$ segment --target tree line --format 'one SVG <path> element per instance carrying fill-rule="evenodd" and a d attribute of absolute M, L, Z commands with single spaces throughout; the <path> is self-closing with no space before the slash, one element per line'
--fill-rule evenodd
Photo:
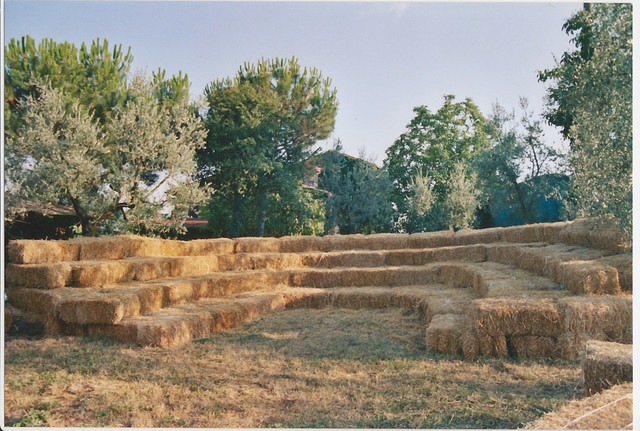
<path fill-rule="evenodd" d="M 632 81 L 631 4 L 591 4 L 569 18 L 563 28 L 572 38 L 576 50 L 565 52 L 552 69 L 539 72 L 538 79 L 547 84 L 546 109 L 538 117 L 523 97 L 517 111 L 497 105 L 485 116 L 471 99 L 458 100 L 447 93 L 438 109 L 417 106 L 405 130 L 386 150 L 382 168 L 365 159 L 344 155 L 339 139 L 324 153 L 317 146 L 333 133 L 338 106 L 337 91 L 319 69 L 301 66 L 296 59 L 266 59 L 242 65 L 234 76 L 211 81 L 199 102 L 189 100 L 190 81 L 183 73 L 169 77 L 161 68 L 151 74 L 131 73 L 132 52 L 99 39 L 80 46 L 46 39 L 37 44 L 30 36 L 10 40 L 5 47 L 5 220 L 16 220 L 34 202 L 44 210 L 53 205 L 70 206 L 78 217 L 77 234 L 90 235 L 128 232 L 179 233 L 190 214 L 207 218 L 210 236 L 274 236 L 298 234 L 412 232 L 481 227 L 492 223 L 486 219 L 507 209 L 525 223 L 537 221 L 536 207 L 542 198 L 564 202 L 563 218 L 596 217 L 614 221 L 631 234 Z M 545 142 L 542 120 L 559 127 L 570 145 L 566 155 Z M 560 180 L 566 173 L 570 185 Z"/>

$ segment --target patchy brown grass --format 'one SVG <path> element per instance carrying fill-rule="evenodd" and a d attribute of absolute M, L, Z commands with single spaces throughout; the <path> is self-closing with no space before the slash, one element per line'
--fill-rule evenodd
<path fill-rule="evenodd" d="M 5 345 L 5 423 L 10 426 L 177 427 L 460 428 L 517 428 L 581 396 L 581 370 L 579 362 L 532 360 L 491 360 L 463 361 L 456 358 L 428 353 L 424 349 L 424 330 L 417 317 L 397 309 L 375 310 L 348 310 L 328 308 L 320 310 L 301 309 L 275 313 L 249 325 L 174 349 L 142 348 L 117 344 L 107 340 L 85 338 L 7 339 Z"/>

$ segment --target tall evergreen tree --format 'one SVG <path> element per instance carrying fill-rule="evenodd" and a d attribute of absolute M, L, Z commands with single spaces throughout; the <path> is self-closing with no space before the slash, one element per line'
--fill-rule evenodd
<path fill-rule="evenodd" d="M 337 108 L 336 90 L 331 87 L 331 81 L 315 69 L 302 68 L 294 57 L 288 60 L 262 60 L 256 64 L 245 64 L 234 77 L 214 81 L 205 88 L 208 110 L 205 120 L 208 130 L 207 146 L 198 152 L 202 181 L 211 184 L 215 190 L 207 212 L 217 234 L 235 236 L 250 234 L 264 236 L 268 217 L 277 218 L 279 214 L 268 214 L 269 202 L 274 199 L 297 199 L 304 194 L 291 192 L 301 188 L 305 172 L 305 161 L 311 156 L 314 143 L 328 137 L 333 130 Z"/>

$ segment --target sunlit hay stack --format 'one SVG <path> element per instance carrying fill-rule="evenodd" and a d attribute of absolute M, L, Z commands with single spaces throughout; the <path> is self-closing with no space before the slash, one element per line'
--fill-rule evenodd
<path fill-rule="evenodd" d="M 234 253 L 280 253 L 280 242 L 277 238 L 259 237 L 244 237 L 235 239 Z"/>
<path fill-rule="evenodd" d="M 465 316 L 460 314 L 439 314 L 434 316 L 426 330 L 425 335 L 425 342 L 427 350 L 443 353 L 458 354 L 462 354 L 463 352 L 461 336 L 467 320 Z"/>
<path fill-rule="evenodd" d="M 448 261 L 475 262 L 482 262 L 486 260 L 486 250 L 483 244 L 472 244 L 467 246 L 439 247 L 432 250 L 432 259 L 439 262 Z"/>
<path fill-rule="evenodd" d="M 470 265 L 460 264 L 448 263 L 438 265 L 438 282 L 454 287 L 466 289 L 473 289 L 478 285 L 480 276 L 479 271 Z"/>
<path fill-rule="evenodd" d="M 500 233 L 500 240 L 504 242 L 529 243 L 545 242 L 544 225 L 540 224 L 527 224 L 529 225 L 515 226 L 503 229 Z M 494 243 L 498 241 L 490 241 Z"/>
<path fill-rule="evenodd" d="M 487 261 L 517 266 L 522 252 L 522 246 L 518 244 L 499 244 L 486 244 L 484 245 Z"/>
<path fill-rule="evenodd" d="M 507 340 L 508 348 L 516 357 L 529 358 L 552 357 L 557 357 L 557 343 L 555 337 L 548 337 L 532 335 L 523 335 L 521 336 L 512 336 Z"/>
<path fill-rule="evenodd" d="M 472 291 L 465 289 L 459 289 L 441 285 L 434 284 L 426 288 L 416 286 L 398 287 L 393 289 L 399 293 L 413 295 L 421 298 L 420 302 L 415 306 L 425 324 L 429 324 L 434 317 L 440 314 L 455 314 L 464 313 L 468 305 L 475 297 Z"/>
<path fill-rule="evenodd" d="M 437 283 L 439 279 L 439 269 L 437 265 L 428 265 L 424 266 L 416 266 L 398 267 L 391 271 L 386 271 L 385 280 L 385 285 L 393 287 L 398 286 L 423 285 Z"/>
<path fill-rule="evenodd" d="M 605 265 L 597 261 L 571 261 L 561 263 L 559 268 L 562 274 L 562 283 L 568 290 L 578 294 L 585 295 L 611 294 L 616 295 L 621 293 L 621 289 L 618 277 L 618 273 L 617 269 L 609 265 Z"/>
<path fill-rule="evenodd" d="M 488 228 L 490 229 L 474 230 L 461 230 L 454 233 L 452 240 L 452 245 L 459 246 L 466 245 L 470 245 L 482 243 L 486 243 L 499 242 L 501 238 L 501 234 L 502 228 Z"/>
<path fill-rule="evenodd" d="M 232 254 L 234 251 L 234 240 L 226 238 L 220 238 L 216 239 L 201 239 L 181 242 L 181 250 L 180 255 L 185 256 L 198 256 L 217 255 Z"/>
<path fill-rule="evenodd" d="M 80 250 L 80 246 L 78 242 L 55 240 L 16 240 L 8 242 L 7 253 L 9 261 L 16 264 L 28 264 L 49 263 L 78 260 Z"/>
<path fill-rule="evenodd" d="M 580 297 L 581 296 L 563 298 L 558 300 L 559 307 L 563 310 L 565 332 L 574 333 L 592 333 L 603 332 L 613 341 L 632 344 L 632 296 L 624 296 Z"/>
<path fill-rule="evenodd" d="M 408 239 L 406 235 L 400 234 L 375 234 L 369 235 L 354 234 L 350 235 L 330 235 L 323 238 L 327 243 L 327 251 L 365 250 L 377 251 L 378 250 L 389 250 L 406 248 L 408 243 Z"/>
<path fill-rule="evenodd" d="M 556 302 L 550 299 L 492 298 L 473 300 L 467 311 L 467 316 L 474 327 L 487 334 L 508 336 L 529 335 L 552 337 L 560 335 L 563 330 L 563 320 L 561 311 Z"/>
<path fill-rule="evenodd" d="M 508 353 L 506 338 L 504 335 L 491 335 L 473 326 L 473 322 L 468 322 L 463 328 L 460 341 L 464 357 L 469 360 L 480 356 L 493 357 L 505 357 Z"/>
<path fill-rule="evenodd" d="M 305 266 L 314 267 L 330 268 L 345 267 L 381 267 L 385 265 L 385 254 L 378 251 L 344 251 L 342 252 L 332 252 L 321 254 L 314 254 L 312 258 L 309 254 L 305 256 Z"/>
<path fill-rule="evenodd" d="M 633 263 L 632 253 L 627 254 L 614 255 L 600 259 L 600 263 L 614 267 L 618 273 L 618 280 L 620 288 L 623 292 L 632 292 L 633 285 L 632 281 Z"/>
<path fill-rule="evenodd" d="M 49 290 L 37 289 L 17 289 L 9 291 L 11 304 L 22 312 L 25 320 L 33 322 L 38 322 L 43 323 L 44 334 L 59 334 L 61 331 L 61 322 L 58 318 L 56 312 L 56 306 L 61 297 L 61 289 L 53 289 Z"/>
<path fill-rule="evenodd" d="M 55 307 L 56 315 L 65 322 L 76 324 L 115 324 L 126 318 L 145 314 L 161 309 L 165 302 L 164 289 L 160 286 L 129 287 L 127 288 L 121 287 L 110 289 L 109 296 L 104 295 L 103 290 L 97 289 L 66 289 L 61 292 L 62 294 Z"/>
<path fill-rule="evenodd" d="M 270 253 L 240 253 L 233 256 L 233 262 L 224 270 L 243 271 L 271 269 L 278 270 L 290 268 L 298 268 L 302 266 L 303 259 L 302 255 L 296 254 Z M 227 256 L 220 256 L 219 259 L 225 259 Z"/>
<path fill-rule="evenodd" d="M 453 245 L 454 231 L 442 231 L 440 232 L 434 232 L 414 233 L 409 235 L 407 239 L 407 247 L 412 249 L 444 247 Z"/>
<path fill-rule="evenodd" d="M 282 293 L 285 300 L 285 304 L 286 309 L 294 309 L 305 308 L 320 309 L 331 305 L 332 298 L 328 289 L 310 288 L 289 288 L 283 289 Z"/>
<path fill-rule="evenodd" d="M 321 252 L 325 252 L 329 251 L 329 244 L 325 237 L 296 235 L 298 236 L 288 236 L 279 238 L 280 247 L 280 251 L 284 253 L 300 253 Z"/>
<path fill-rule="evenodd" d="M 586 343 L 585 358 L 583 361 L 583 369 L 586 394 L 591 395 L 600 392 L 613 386 L 625 382 L 631 382 L 633 379 L 633 358 L 632 360 L 633 349 L 632 345 L 598 341 L 593 340 Z"/>
<path fill-rule="evenodd" d="M 72 267 L 70 263 L 64 262 L 59 263 L 25 264 L 8 264 L 5 269 L 5 285 L 8 290 L 15 288 L 26 288 L 53 289 L 63 287 L 69 285 L 72 280 Z"/>
<path fill-rule="evenodd" d="M 603 250 L 607 250 L 616 253 L 624 253 L 629 250 L 631 243 L 629 239 L 624 234 L 622 230 L 610 222 L 601 223 L 594 220 L 580 220 L 568 224 L 565 228 L 561 230 L 558 241 L 568 244 L 586 247 L 592 247 Z"/>
<path fill-rule="evenodd" d="M 195 255 L 193 256 L 179 256 L 170 259 L 170 277 L 195 277 L 217 272 L 220 270 L 217 255 Z"/>
<path fill-rule="evenodd" d="M 629 383 L 623 383 L 593 396 L 575 400 L 555 411 L 548 413 L 539 419 L 526 425 L 524 429 L 552 430 L 559 429 L 605 429 L 616 430 L 633 428 L 633 385 Z"/>

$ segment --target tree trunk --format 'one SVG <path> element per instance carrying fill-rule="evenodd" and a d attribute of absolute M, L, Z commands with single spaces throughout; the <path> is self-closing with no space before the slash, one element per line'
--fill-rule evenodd
<path fill-rule="evenodd" d="M 256 228 L 256 236 L 263 237 L 265 231 L 266 213 L 267 199 L 268 195 L 266 187 L 259 183 L 256 192 L 256 205 L 257 209 Z"/>

